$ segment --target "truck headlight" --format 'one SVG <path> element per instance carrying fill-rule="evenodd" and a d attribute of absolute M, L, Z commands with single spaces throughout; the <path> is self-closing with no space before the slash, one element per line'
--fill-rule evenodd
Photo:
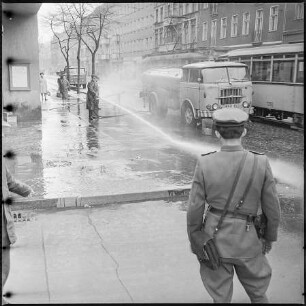
<path fill-rule="evenodd" d="M 209 104 L 205 106 L 207 107 L 206 108 L 209 110 L 211 110 L 211 105 Z"/>
<path fill-rule="evenodd" d="M 219 106 L 218 105 L 217 103 L 216 103 L 212 105 L 212 109 L 215 110 L 217 110 Z"/>
<path fill-rule="evenodd" d="M 243 101 L 242 104 L 242 105 L 244 108 L 248 108 L 250 105 L 247 101 Z"/>

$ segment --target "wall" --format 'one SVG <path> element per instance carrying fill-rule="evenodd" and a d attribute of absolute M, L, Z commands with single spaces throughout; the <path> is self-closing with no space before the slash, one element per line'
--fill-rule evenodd
<path fill-rule="evenodd" d="M 2 14 L 2 22 L 4 30 L 2 37 L 2 81 L 3 105 L 10 103 L 16 104 L 19 107 L 16 113 L 18 117 L 18 121 L 31 120 L 41 120 L 41 107 L 39 87 L 39 59 L 38 36 L 38 30 L 37 15 L 14 15 L 14 19 L 10 20 Z M 18 61 L 28 63 L 30 63 L 30 86 L 31 90 L 23 91 L 10 91 L 9 86 L 9 72 L 8 59 L 11 59 Z"/>

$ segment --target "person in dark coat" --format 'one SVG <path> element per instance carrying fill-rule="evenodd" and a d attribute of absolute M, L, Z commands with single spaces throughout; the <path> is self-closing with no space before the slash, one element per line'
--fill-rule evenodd
<path fill-rule="evenodd" d="M 99 107 L 99 87 L 98 83 L 99 77 L 96 75 L 92 75 L 92 79 L 88 84 L 88 88 L 86 102 L 87 107 L 89 111 L 89 119 L 90 121 L 94 119 L 99 119 L 99 113 L 98 115 Z"/>
<path fill-rule="evenodd" d="M 10 192 L 18 194 L 24 197 L 29 196 L 33 191 L 31 187 L 17 180 L 12 176 L 7 167 L 6 162 L 4 155 L 3 148 L 2 149 L 2 292 L 3 294 L 3 289 L 8 277 L 10 269 L 10 246 L 16 242 L 17 238 L 15 232 L 14 222 L 11 210 L 10 196 Z M 9 126 L 5 121 L 2 121 L 2 127 Z M 2 305 L 9 303 L 5 300 L 2 296 Z M 2 133 L 2 137 L 4 136 Z"/>
<path fill-rule="evenodd" d="M 196 166 L 188 203 L 187 216 L 187 230 L 192 252 L 196 254 L 200 264 L 200 273 L 204 286 L 215 303 L 230 303 L 233 295 L 233 282 L 234 270 L 252 303 L 268 303 L 266 294 L 271 278 L 271 268 L 265 254 L 271 250 L 273 241 L 277 241 L 277 233 L 280 221 L 280 207 L 274 180 L 268 158 L 263 154 L 245 150 L 241 144 L 241 138 L 247 133 L 244 124 L 248 120 L 248 116 L 243 110 L 226 108 L 215 111 L 213 115 L 216 136 L 221 140 L 221 151 L 201 155 Z M 232 188 L 234 178 L 243 155 L 247 157 L 227 212 L 220 227 L 215 235 L 215 243 L 221 258 L 221 264 L 218 269 L 212 270 L 205 263 L 205 255 L 203 248 L 206 237 L 212 237 Z M 260 210 L 265 214 L 267 221 L 266 228 L 263 238 L 258 238 L 254 223 L 254 218 Z M 244 201 L 240 201 L 251 175 L 253 179 Z M 202 229 L 204 211 L 207 203 L 210 208 L 205 212 L 204 227 Z"/>
<path fill-rule="evenodd" d="M 62 99 L 63 102 L 69 99 L 68 94 L 68 90 L 70 90 L 70 84 L 68 80 L 66 79 L 66 75 L 64 74 L 63 73 L 58 81 L 59 89 Z"/>

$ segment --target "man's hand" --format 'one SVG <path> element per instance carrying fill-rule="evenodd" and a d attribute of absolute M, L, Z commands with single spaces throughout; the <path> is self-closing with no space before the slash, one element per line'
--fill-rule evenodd
<path fill-rule="evenodd" d="M 267 254 L 271 251 L 272 247 L 272 242 L 264 239 L 260 239 L 262 240 L 262 250 L 263 254 Z"/>

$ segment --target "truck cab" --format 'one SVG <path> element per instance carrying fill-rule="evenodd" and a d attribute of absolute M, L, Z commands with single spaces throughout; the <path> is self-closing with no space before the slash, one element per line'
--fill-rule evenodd
<path fill-rule="evenodd" d="M 180 92 L 181 114 L 186 125 L 194 125 L 199 120 L 208 119 L 212 120 L 212 115 L 215 110 L 226 107 L 234 107 L 243 109 L 248 114 L 252 112 L 252 85 L 248 71 L 247 65 L 239 63 L 229 62 L 209 62 L 194 63 L 183 66 L 183 76 L 180 85 Z"/>

